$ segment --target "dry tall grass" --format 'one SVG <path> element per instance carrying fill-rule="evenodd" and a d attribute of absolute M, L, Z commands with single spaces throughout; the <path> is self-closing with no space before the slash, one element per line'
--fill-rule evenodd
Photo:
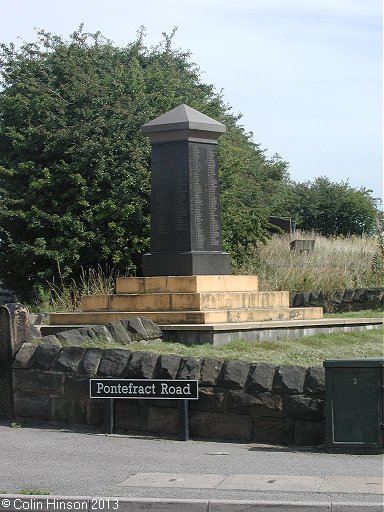
<path fill-rule="evenodd" d="M 68 283 L 61 282 L 58 286 L 54 283 L 48 283 L 48 290 L 40 302 L 38 309 L 45 312 L 56 311 L 74 311 L 81 310 L 81 298 L 85 295 L 106 295 L 114 293 L 115 285 L 115 281 L 118 274 L 114 269 L 107 268 L 104 270 L 100 265 L 95 269 L 91 268 L 86 270 L 82 268 L 82 273 L 79 282 L 72 280 Z"/>
<path fill-rule="evenodd" d="M 298 232 L 293 235 L 273 235 L 266 245 L 260 244 L 256 247 L 254 254 L 250 256 L 247 262 L 236 269 L 236 273 L 255 274 L 259 276 L 261 290 L 318 291 L 330 292 L 337 289 L 367 287 L 384 287 L 383 276 L 383 258 L 380 250 L 379 239 L 373 236 L 355 236 L 328 238 L 312 233 L 302 233 Z M 290 241 L 297 239 L 315 239 L 315 248 L 313 252 L 300 252 L 290 250 Z"/>

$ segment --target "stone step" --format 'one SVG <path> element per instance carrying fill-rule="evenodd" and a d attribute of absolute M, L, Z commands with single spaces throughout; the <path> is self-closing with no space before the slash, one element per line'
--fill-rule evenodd
<path fill-rule="evenodd" d="M 278 320 L 317 319 L 322 318 L 323 310 L 318 307 L 296 308 L 280 307 L 282 308 L 270 308 L 226 310 L 214 310 L 202 312 L 194 311 L 170 311 L 164 312 L 132 311 L 128 312 L 116 311 L 99 311 L 60 313 L 51 313 L 49 319 L 50 325 L 70 325 L 104 324 L 116 320 L 120 320 L 125 319 L 131 316 L 143 316 L 151 320 L 160 325 L 169 324 L 194 324 L 248 322 Z"/>
<path fill-rule="evenodd" d="M 195 275 L 193 276 L 167 276 L 145 277 L 121 277 L 116 279 L 116 293 L 142 294 L 147 293 L 190 293 L 220 291 L 258 291 L 258 276 L 228 275 Z"/>
<path fill-rule="evenodd" d="M 82 308 L 83 312 L 90 311 L 164 311 L 194 311 L 252 309 L 257 308 L 289 307 L 289 291 L 268 291 L 266 292 L 210 292 L 188 293 L 159 293 L 137 294 L 124 294 L 106 295 L 84 296 L 82 299 Z"/>

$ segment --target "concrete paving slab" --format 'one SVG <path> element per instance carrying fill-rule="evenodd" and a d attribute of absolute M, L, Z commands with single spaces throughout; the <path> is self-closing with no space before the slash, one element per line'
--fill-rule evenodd
<path fill-rule="evenodd" d="M 332 476 L 327 476 L 324 480 L 319 489 L 320 492 L 333 493 L 333 492 L 344 493 L 373 494 L 384 494 L 384 482 L 383 478 L 377 477 L 372 477 L 340 476 L 334 475 Z"/>
<path fill-rule="evenodd" d="M 239 475 L 231 475 L 220 484 L 218 488 L 225 489 L 254 490 L 267 490 L 296 491 L 302 491 L 317 492 L 323 482 L 323 477 L 303 476 L 269 475 L 257 475 L 241 474 Z"/>
<path fill-rule="evenodd" d="M 203 488 L 208 489 L 213 488 L 217 488 L 220 483 L 228 477 L 226 475 L 208 474 L 195 474 L 173 473 L 138 473 L 133 475 L 119 485 L 133 487 L 157 487 L 161 488 L 165 487 L 170 488 Z"/>
<path fill-rule="evenodd" d="M 116 512 L 141 512 L 145 511 L 158 512 L 208 512 L 209 508 L 209 504 L 208 500 L 183 500 L 167 499 L 145 498 L 126 498 L 122 499 L 119 499 L 119 505 Z M 108 512 L 108 510 L 103 511 L 96 511 L 99 512 Z"/>
<path fill-rule="evenodd" d="M 309 492 L 335 493 L 384 494 L 384 489 L 383 479 L 374 477 L 338 476 L 330 476 L 326 477 L 297 475 L 273 475 L 243 474 L 229 475 L 207 474 L 171 473 L 138 473 L 131 476 L 118 485 L 128 487 L 175 488 L 237 490 L 268 491 Z"/>
<path fill-rule="evenodd" d="M 257 502 L 243 501 L 231 502 L 220 500 L 211 500 L 209 504 L 209 512 L 332 512 L 332 506 L 330 502 L 291 502 L 293 503 L 285 502 Z M 357 512 L 357 509 L 351 509 L 347 512 Z"/>
<path fill-rule="evenodd" d="M 384 508 L 384 503 L 378 504 L 372 503 L 340 502 L 332 503 L 332 512 L 383 512 Z"/>

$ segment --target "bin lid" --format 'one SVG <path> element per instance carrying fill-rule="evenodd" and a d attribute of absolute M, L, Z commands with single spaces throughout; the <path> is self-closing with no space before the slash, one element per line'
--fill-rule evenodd
<path fill-rule="evenodd" d="M 326 360 L 322 363 L 324 367 L 384 367 L 384 356 L 382 357 L 372 358 L 350 359 L 344 359 Z"/>

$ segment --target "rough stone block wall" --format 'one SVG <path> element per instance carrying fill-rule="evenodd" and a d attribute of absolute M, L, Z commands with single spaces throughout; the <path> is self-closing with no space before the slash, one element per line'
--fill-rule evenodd
<path fill-rule="evenodd" d="M 290 307 L 323 307 L 325 312 L 336 312 L 355 311 L 380 307 L 384 307 L 384 288 L 359 288 L 355 289 L 343 289 L 334 291 L 333 293 L 327 294 L 321 291 L 303 292 L 290 292 Z"/>
<path fill-rule="evenodd" d="M 324 369 L 295 366 L 277 366 L 269 364 L 253 364 L 235 360 L 203 359 L 173 355 L 157 355 L 150 352 L 133 352 L 123 349 L 105 349 L 62 346 L 44 342 L 38 346 L 26 342 L 15 356 L 13 367 L 13 381 L 15 401 L 15 415 L 20 419 L 26 418 L 73 424 L 101 426 L 103 422 L 103 400 L 89 398 L 89 377 L 188 379 L 199 379 L 199 400 L 189 401 L 190 421 L 190 436 L 196 438 L 277 444 L 320 445 L 325 437 L 324 404 Z M 115 401 L 115 426 L 117 431 L 136 431 L 172 435 L 179 432 L 178 402 L 174 400 L 145 400 L 125 399 Z"/>

